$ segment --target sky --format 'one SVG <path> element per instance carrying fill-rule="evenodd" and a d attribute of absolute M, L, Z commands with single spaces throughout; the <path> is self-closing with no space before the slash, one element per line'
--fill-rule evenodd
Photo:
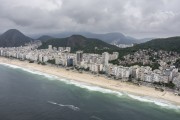
<path fill-rule="evenodd" d="M 180 36 L 180 0 L 0 0 L 0 34 L 10 29 L 17 29 L 24 33 L 28 35 L 39 34 L 57 33 L 70 31 L 73 32 L 90 32 L 97 33 L 120 32 L 126 35 L 131 36 L 138 38 L 155 37 L 159 37 Z"/>

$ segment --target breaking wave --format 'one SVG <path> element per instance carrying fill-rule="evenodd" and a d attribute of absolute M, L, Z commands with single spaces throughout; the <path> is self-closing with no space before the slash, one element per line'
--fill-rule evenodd
<path fill-rule="evenodd" d="M 130 94 L 128 94 L 126 95 L 133 99 L 143 102 L 153 103 L 154 104 L 160 106 L 164 108 L 173 109 L 180 110 L 180 106 L 174 105 L 171 103 L 167 101 L 160 99 L 153 98 L 145 96 L 138 96 Z"/>
<path fill-rule="evenodd" d="M 97 86 L 94 86 L 86 83 L 80 82 L 78 82 L 74 80 L 66 79 L 62 77 L 63 78 L 60 78 L 54 75 L 50 75 L 45 73 L 34 70 L 32 70 L 28 69 L 13 65 L 2 63 L 0 63 L 0 64 L 16 69 L 20 69 L 27 72 L 34 74 L 41 75 L 51 80 L 58 80 L 62 81 L 67 84 L 71 84 L 81 88 L 83 88 L 87 89 L 91 91 L 95 91 L 105 93 L 114 94 L 118 96 L 122 96 L 123 94 L 120 92 L 115 91 L 108 89 Z"/>
<path fill-rule="evenodd" d="M 71 84 L 81 88 L 87 89 L 87 90 L 100 92 L 102 93 L 113 94 L 119 97 L 124 96 L 128 96 L 130 98 L 138 101 L 152 103 L 159 106 L 164 107 L 162 108 L 173 109 L 180 110 L 180 106 L 175 105 L 167 101 L 160 99 L 151 98 L 146 96 L 141 96 L 129 94 L 124 92 L 120 92 L 104 88 L 97 86 L 96 86 L 81 82 L 78 82 L 74 80 L 67 79 L 62 77 L 63 78 L 60 78 L 54 75 L 50 75 L 45 73 L 34 70 L 24 68 L 14 65 L 2 63 L 0 63 L 2 65 L 10 67 L 16 69 L 20 69 L 27 72 L 34 74 L 41 75 L 49 79 L 50 80 L 58 80 L 62 81 L 67 84 Z M 74 110 L 79 109 L 77 108 L 72 105 L 68 105 L 58 104 L 54 102 L 48 101 L 49 103 L 58 105 L 64 107 L 69 107 L 71 109 L 76 109 Z"/>
<path fill-rule="evenodd" d="M 47 102 L 54 105 L 57 105 L 61 107 L 66 107 L 75 111 L 79 111 L 80 109 L 80 108 L 73 105 L 66 105 L 60 104 L 50 101 Z"/>

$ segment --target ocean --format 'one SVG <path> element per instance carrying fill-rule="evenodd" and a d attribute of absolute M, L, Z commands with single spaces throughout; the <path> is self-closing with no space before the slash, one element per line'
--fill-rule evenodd
<path fill-rule="evenodd" d="M 180 107 L 165 101 L 144 97 L 133 95 L 123 92 L 118 92 L 90 85 L 83 83 L 76 82 L 65 78 L 59 78 L 55 76 L 45 74 L 40 72 L 27 70 L 16 66 L 10 65 L 1 64 L 0 67 L 0 120 L 180 120 Z"/>

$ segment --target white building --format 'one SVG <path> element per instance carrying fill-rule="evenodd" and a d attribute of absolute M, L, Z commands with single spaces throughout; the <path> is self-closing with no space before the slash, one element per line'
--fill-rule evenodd
<path fill-rule="evenodd" d="M 102 55 L 102 57 L 103 61 L 102 61 L 104 66 L 108 66 L 109 62 L 109 53 L 108 52 L 104 52 Z"/>

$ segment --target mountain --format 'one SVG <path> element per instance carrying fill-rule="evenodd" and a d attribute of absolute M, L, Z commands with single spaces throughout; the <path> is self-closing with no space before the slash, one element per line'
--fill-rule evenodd
<path fill-rule="evenodd" d="M 144 38 L 142 39 L 138 39 L 138 43 L 144 43 L 150 41 L 154 39 L 157 39 L 155 38 Z"/>
<path fill-rule="evenodd" d="M 7 31 L 0 36 L 0 47 L 17 47 L 25 44 L 26 43 L 33 41 L 33 39 L 24 35 L 24 34 L 19 31 L 15 29 L 11 29 Z"/>
<path fill-rule="evenodd" d="M 126 36 L 121 33 L 115 32 L 113 33 L 99 34 L 87 32 L 61 32 L 63 33 L 54 34 L 50 34 L 48 35 L 52 36 L 56 38 L 65 38 L 73 35 L 76 34 L 84 36 L 88 38 L 92 38 L 99 39 L 107 43 L 112 44 L 114 43 L 119 44 L 129 44 L 138 43 L 138 40 L 132 37 Z"/>
<path fill-rule="evenodd" d="M 44 35 L 40 37 L 36 40 L 39 40 L 43 42 L 49 40 L 49 39 L 53 39 L 54 37 L 46 35 Z"/>
<path fill-rule="evenodd" d="M 162 50 L 171 51 L 180 52 L 180 37 L 171 37 L 169 38 L 164 38 L 154 39 L 145 43 L 139 44 L 135 46 L 134 47 L 134 48 L 139 49 L 150 49 L 148 48 L 156 50 Z"/>
<path fill-rule="evenodd" d="M 154 39 L 150 41 L 144 43 L 138 44 L 135 45 L 135 46 L 127 48 L 121 49 L 117 52 L 119 52 L 119 56 L 121 59 L 124 55 L 131 54 L 141 49 L 141 50 L 144 49 L 152 49 L 157 51 L 158 50 L 172 51 L 180 53 L 180 37 L 171 37 L 169 38 L 164 38 Z"/>
<path fill-rule="evenodd" d="M 120 44 L 130 44 L 137 43 L 137 40 L 134 38 L 126 36 L 121 33 L 112 33 L 100 34 L 88 33 L 84 33 L 83 35 L 90 38 L 96 38 L 104 41 L 105 42 L 106 42 L 110 44 L 115 44 L 113 43 Z"/>
<path fill-rule="evenodd" d="M 71 47 L 72 52 L 78 51 L 79 50 L 83 50 L 85 52 L 89 53 L 108 51 L 110 52 L 118 50 L 119 48 L 113 45 L 111 45 L 107 43 L 97 39 L 91 38 L 87 38 L 83 36 L 79 35 L 73 35 L 70 37 L 65 38 L 61 38 L 51 39 L 46 41 L 41 44 L 43 45 L 38 48 L 41 49 L 47 49 L 48 47 L 48 45 L 52 45 L 54 47 Z M 97 48 L 99 49 L 95 49 L 95 47 Z"/>

